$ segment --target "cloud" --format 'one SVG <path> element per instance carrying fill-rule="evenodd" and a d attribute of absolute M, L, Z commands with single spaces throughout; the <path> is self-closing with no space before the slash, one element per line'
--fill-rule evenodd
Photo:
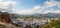
<path fill-rule="evenodd" d="M 33 8 L 37 11 L 38 9 L 38 12 L 36 12 L 42 14 L 53 13 L 60 13 L 60 8 L 60 2 L 53 0 L 49 0 L 51 1 L 46 1 L 43 6 L 36 6 Z M 59 8 L 59 9 L 55 9 L 54 7 L 55 7 Z"/>
<path fill-rule="evenodd" d="M 36 12 L 34 13 L 41 14 L 46 14 L 48 12 L 45 11 L 45 7 L 44 6 L 36 5 L 38 6 L 34 6 L 32 10 Z"/>
<path fill-rule="evenodd" d="M 7 9 L 12 8 L 13 5 L 15 5 L 15 2 L 9 1 L 5 2 L 0 2 L 0 8 L 3 9 Z"/>
<path fill-rule="evenodd" d="M 4 0 L 0 0 L 0 2 L 2 1 Z"/>
<path fill-rule="evenodd" d="M 0 0 L 0 10 L 3 11 L 11 11 L 12 8 L 13 10 L 13 8 L 16 4 L 17 3 L 13 1 L 9 1 L 5 0 L 7 1 L 3 0 L 2 1 Z"/>
<path fill-rule="evenodd" d="M 56 2 L 57 7 L 60 8 L 60 2 Z"/>
<path fill-rule="evenodd" d="M 60 8 L 60 2 L 59 2 L 55 0 L 49 0 L 51 1 L 46 1 L 45 4 L 46 7 L 51 7 L 56 6 Z"/>
<path fill-rule="evenodd" d="M 32 9 L 29 9 L 21 11 L 17 10 L 18 11 L 14 11 L 19 14 L 42 14 L 53 13 L 60 13 L 60 10 L 58 9 L 52 8 L 56 6 L 56 7 L 60 8 L 60 2 L 58 2 L 54 0 L 49 0 L 51 1 L 46 1 L 43 6 L 39 5 L 35 5 Z"/>
<path fill-rule="evenodd" d="M 37 5 L 35 6 L 31 9 L 21 10 L 23 11 L 19 10 L 16 10 L 18 9 L 14 10 L 14 11 L 19 14 L 27 15 L 28 13 L 28 15 L 35 14 L 46 14 L 47 12 L 48 11 L 44 11 L 44 7 Z"/>
<path fill-rule="evenodd" d="M 43 10 L 43 7 L 39 5 L 35 6 L 34 5 L 33 10 Z"/>
<path fill-rule="evenodd" d="M 49 12 L 52 13 L 59 13 L 60 11 L 60 6 L 60 2 L 59 2 L 55 0 L 49 0 L 51 1 L 46 1 L 44 6 L 44 10 L 46 7 L 48 12 L 49 10 L 48 14 Z M 56 9 L 52 7 L 56 7 L 59 8 L 59 9 Z"/>
<path fill-rule="evenodd" d="M 54 11 L 50 11 L 50 13 L 60 13 L 60 10 L 56 10 Z"/>
<path fill-rule="evenodd" d="M 18 14 L 26 14 L 24 15 L 29 14 L 46 14 L 50 12 L 51 13 L 60 13 L 60 10 L 57 9 L 56 11 L 53 7 L 54 6 L 58 6 L 56 7 L 60 8 L 60 2 L 54 1 L 56 0 L 46 1 L 43 6 L 39 5 L 35 5 L 32 9 L 27 9 L 23 10 L 12 8 L 17 4 L 15 3 L 18 3 L 11 0 L 6 1 L 8 0 L 4 1 L 5 0 L 0 0 L 1 1 L 0 4 L 0 10 L 11 11 L 9 10 L 13 11 L 12 14 L 14 12 Z"/>
<path fill-rule="evenodd" d="M 25 15 L 30 14 L 28 15 L 33 14 L 36 12 L 32 10 L 19 10 L 15 9 L 17 10 L 12 10 L 18 14 L 19 14 Z"/>
<path fill-rule="evenodd" d="M 56 3 L 54 1 L 48 2 L 50 1 L 46 1 L 45 4 L 46 7 L 49 7 L 56 6 Z"/>

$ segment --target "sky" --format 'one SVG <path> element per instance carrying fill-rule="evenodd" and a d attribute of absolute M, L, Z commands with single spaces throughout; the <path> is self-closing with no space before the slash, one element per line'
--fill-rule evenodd
<path fill-rule="evenodd" d="M 15 13 L 20 14 L 41 14 L 54 13 L 60 13 L 60 0 L 0 0 L 0 11 L 5 12 Z"/>

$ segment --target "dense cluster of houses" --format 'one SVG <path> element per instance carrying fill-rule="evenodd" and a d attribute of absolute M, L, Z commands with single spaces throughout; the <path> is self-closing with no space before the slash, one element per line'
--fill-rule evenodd
<path fill-rule="evenodd" d="M 0 21 L 7 23 L 11 23 L 11 24 L 24 28 L 28 28 L 26 27 L 33 28 L 37 28 L 35 26 L 39 27 L 44 25 L 48 22 L 51 22 L 50 19 L 37 19 L 33 18 L 25 20 L 20 18 L 18 18 L 15 20 L 11 20 L 9 17 L 9 13 L 5 12 L 0 12 Z M 52 19 L 51 18 L 51 20 L 52 20 Z M 57 19 L 56 18 L 56 20 L 57 20 Z"/>
<path fill-rule="evenodd" d="M 29 27 L 34 28 L 35 25 L 39 25 L 40 26 L 44 25 L 47 21 L 45 20 L 40 20 L 42 21 L 35 19 L 32 20 L 30 19 L 27 20 L 21 19 L 20 18 L 14 21 L 11 21 L 10 17 L 9 19 L 9 13 L 5 12 L 0 12 L 0 21 L 3 22 L 7 23 L 11 23 L 15 25 L 20 27 L 20 26 L 24 28 L 28 26 L 28 27 L 31 26 Z"/>
<path fill-rule="evenodd" d="M 33 19 L 26 19 L 28 20 L 20 19 L 21 18 L 18 19 L 14 21 L 13 21 L 15 25 L 19 26 L 24 27 L 28 25 L 32 27 L 30 28 L 35 28 L 35 26 L 40 26 L 38 27 L 45 25 L 47 22 L 47 20 L 41 19 L 42 20 L 36 19 L 31 20 Z"/>
<path fill-rule="evenodd" d="M 20 18 L 14 21 L 11 21 L 10 17 L 9 19 L 9 13 L 5 12 L 0 12 L 0 21 L 5 23 L 9 23 L 13 24 L 17 26 L 22 26 L 20 27 L 26 28 L 24 27 L 34 28 L 35 25 L 42 25 L 46 23 L 42 20 L 43 21 L 39 21 L 35 19 L 31 20 L 27 20 L 21 19 Z"/>

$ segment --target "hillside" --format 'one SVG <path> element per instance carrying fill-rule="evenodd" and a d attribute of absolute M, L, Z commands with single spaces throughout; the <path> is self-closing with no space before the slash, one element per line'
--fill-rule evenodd
<path fill-rule="evenodd" d="M 7 23 L 0 22 L 0 28 L 19 28 L 21 27 L 17 27 L 11 24 Z"/>

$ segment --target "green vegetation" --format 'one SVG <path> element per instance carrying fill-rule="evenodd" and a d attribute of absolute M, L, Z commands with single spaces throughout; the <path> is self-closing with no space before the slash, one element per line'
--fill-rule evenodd
<path fill-rule="evenodd" d="M 52 27 L 56 28 L 60 28 L 60 20 L 55 20 L 45 25 L 44 28 L 54 28 Z"/>

